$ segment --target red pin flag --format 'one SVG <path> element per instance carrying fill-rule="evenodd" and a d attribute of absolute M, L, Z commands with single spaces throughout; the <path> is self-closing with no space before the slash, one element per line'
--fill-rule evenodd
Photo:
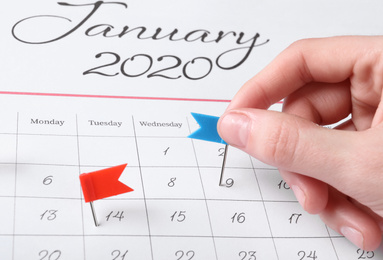
<path fill-rule="evenodd" d="M 119 181 L 119 179 L 127 164 L 117 166 L 113 167 L 88 173 L 84 173 L 80 175 L 80 181 L 85 201 L 90 203 L 96 227 L 98 225 L 93 206 L 93 201 L 133 191 L 133 189 Z"/>

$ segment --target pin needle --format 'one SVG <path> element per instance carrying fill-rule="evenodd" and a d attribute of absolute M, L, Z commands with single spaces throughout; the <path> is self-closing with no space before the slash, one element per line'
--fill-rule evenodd
<path fill-rule="evenodd" d="M 224 156 L 223 161 L 221 169 L 220 179 L 219 182 L 219 186 L 225 186 L 222 184 L 224 172 L 225 168 L 227 153 L 228 148 L 228 144 L 225 145 Z"/>
<path fill-rule="evenodd" d="M 98 226 L 98 222 L 96 217 L 94 208 L 93 203 L 93 201 L 90 201 L 90 205 L 94 221 L 96 228 Z"/>

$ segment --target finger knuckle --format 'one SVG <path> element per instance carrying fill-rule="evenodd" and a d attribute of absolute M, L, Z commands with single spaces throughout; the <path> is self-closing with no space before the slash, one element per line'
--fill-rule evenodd
<path fill-rule="evenodd" d="M 275 166 L 280 167 L 288 167 L 288 165 L 291 165 L 296 158 L 295 154 L 298 147 L 299 137 L 299 128 L 292 126 L 290 122 L 282 121 L 279 127 L 275 128 L 273 132 L 269 136 L 266 142 L 265 153 L 267 158 L 271 160 Z"/>

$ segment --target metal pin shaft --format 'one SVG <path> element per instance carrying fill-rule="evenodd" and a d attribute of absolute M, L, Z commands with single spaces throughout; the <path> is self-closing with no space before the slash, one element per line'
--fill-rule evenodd
<path fill-rule="evenodd" d="M 228 149 L 228 145 L 226 143 L 225 147 L 223 161 L 221 169 L 220 179 L 219 182 L 219 186 L 224 186 L 223 182 L 222 184 L 223 178 L 226 162 L 227 153 Z"/>
<path fill-rule="evenodd" d="M 94 221 L 95 226 L 97 227 L 99 225 L 97 220 L 93 204 L 93 201 L 90 201 L 90 205 Z"/>

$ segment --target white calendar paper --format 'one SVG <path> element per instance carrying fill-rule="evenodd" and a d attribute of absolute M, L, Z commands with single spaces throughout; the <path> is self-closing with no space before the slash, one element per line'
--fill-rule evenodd
<path fill-rule="evenodd" d="M 0 138 L 2 145 L 0 164 L 0 204 L 2 208 L 0 234 L 0 251 L 1 259 L 132 259 L 311 259 L 382 259 L 383 249 L 372 252 L 366 252 L 354 247 L 343 237 L 326 227 L 317 216 L 306 213 L 296 200 L 291 190 L 281 178 L 277 170 L 232 147 L 228 151 L 224 181 L 226 188 L 218 185 L 224 147 L 220 144 L 187 138 L 198 126 L 189 111 L 220 115 L 227 104 L 223 102 L 179 101 L 65 97 L 18 96 L 2 95 L 0 99 L 6 110 L 0 113 L 1 122 L 8 122 L 0 125 Z M 83 199 L 78 174 L 117 165 L 129 163 L 120 180 L 133 188 L 132 192 L 94 202 L 96 213 L 100 226 L 95 228 L 89 206 Z M 31 109 L 17 109 L 18 102 L 25 103 Z M 66 107 L 65 111 L 56 109 L 50 111 L 49 107 Z"/>
<path fill-rule="evenodd" d="M 287 185 L 281 178 L 277 170 L 229 146 L 223 188 L 218 185 L 224 150 L 223 145 L 186 138 L 198 127 L 190 112 L 221 116 L 230 100 L 244 82 L 260 70 L 282 50 L 294 41 L 303 38 L 353 34 L 362 35 L 382 35 L 383 4 L 379 1 L 318 1 L 296 0 L 288 1 L 166 0 L 76 1 L 21 0 L 4 2 L 1 9 L 0 93 L 0 260 L 81 260 L 132 260 L 324 260 L 383 259 L 383 247 L 371 253 L 354 247 L 343 237 L 324 225 L 318 217 L 304 212 Z M 89 204 L 84 202 L 79 180 L 79 174 L 128 163 L 120 180 L 133 188 L 133 192 L 97 201 L 94 205 L 100 226 L 95 228 Z M 281 104 L 276 104 L 270 109 L 281 110 Z"/>

